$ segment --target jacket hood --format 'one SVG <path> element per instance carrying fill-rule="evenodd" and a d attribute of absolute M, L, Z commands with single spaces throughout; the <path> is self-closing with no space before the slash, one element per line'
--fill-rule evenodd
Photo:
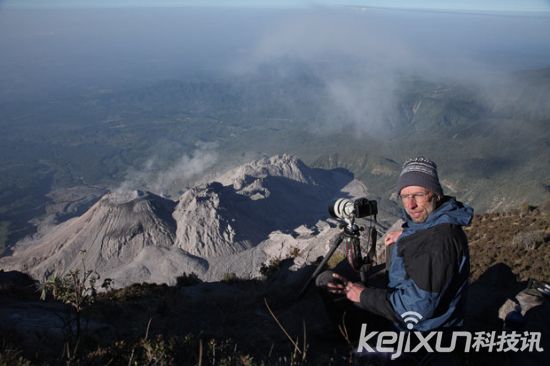
<path fill-rule="evenodd" d="M 403 208 L 402 211 L 402 215 L 405 222 L 402 227 L 407 231 L 414 231 L 426 229 L 443 223 L 465 226 L 470 225 L 473 217 L 473 208 L 458 201 L 454 197 L 444 196 L 442 204 L 430 214 L 425 222 L 419 223 L 415 223 L 409 216 Z"/>

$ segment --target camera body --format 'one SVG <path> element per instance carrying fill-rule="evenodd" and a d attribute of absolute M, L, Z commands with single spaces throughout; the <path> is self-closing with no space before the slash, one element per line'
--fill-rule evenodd
<path fill-rule="evenodd" d="M 363 197 L 364 198 L 359 198 L 354 201 L 349 199 L 339 199 L 332 203 L 329 207 L 329 213 L 332 217 L 336 218 L 345 219 L 360 218 L 368 216 L 373 216 L 377 215 L 378 211 L 377 206 L 377 201 L 373 200 L 369 200 Z"/>
<path fill-rule="evenodd" d="M 366 198 L 360 198 L 355 200 L 354 204 L 355 210 L 355 214 L 357 218 L 360 218 L 368 216 L 374 216 L 378 214 L 377 204 L 377 200 L 369 200 Z"/>

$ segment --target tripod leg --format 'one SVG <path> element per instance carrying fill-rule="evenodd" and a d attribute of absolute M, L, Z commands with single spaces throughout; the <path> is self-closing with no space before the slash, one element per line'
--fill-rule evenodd
<path fill-rule="evenodd" d="M 339 235 L 333 243 L 329 251 L 325 256 L 314 272 L 310 277 L 298 295 L 298 298 L 301 298 L 303 296 L 317 276 L 324 268 L 326 264 L 330 259 L 342 241 L 344 236 Z"/>

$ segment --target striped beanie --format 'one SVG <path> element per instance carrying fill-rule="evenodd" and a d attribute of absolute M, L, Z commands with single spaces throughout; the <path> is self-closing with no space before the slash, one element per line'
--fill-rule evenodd
<path fill-rule="evenodd" d="M 440 196 L 443 196 L 443 191 L 439 181 L 437 170 L 437 165 L 432 161 L 423 157 L 418 157 L 407 160 L 404 164 L 398 180 L 397 189 L 398 195 L 404 187 L 411 186 L 420 186 L 425 188 Z"/>

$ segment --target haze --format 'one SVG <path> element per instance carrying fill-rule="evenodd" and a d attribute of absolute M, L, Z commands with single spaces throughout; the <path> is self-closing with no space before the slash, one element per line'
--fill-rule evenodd
<path fill-rule="evenodd" d="M 350 74 L 376 68 L 378 74 L 384 70 L 390 78 L 397 71 L 414 71 L 418 73 L 467 75 L 488 71 L 505 71 L 546 67 L 550 58 L 550 18 L 543 13 L 526 15 L 474 14 L 350 8 L 256 9 L 189 8 L 49 9 L 20 10 L 3 7 L 0 11 L 0 95 L 4 101 L 20 97 L 94 88 L 109 88 L 158 80 L 220 75 L 237 72 L 253 72 L 261 65 L 297 62 L 311 68 L 321 63 Z"/>

